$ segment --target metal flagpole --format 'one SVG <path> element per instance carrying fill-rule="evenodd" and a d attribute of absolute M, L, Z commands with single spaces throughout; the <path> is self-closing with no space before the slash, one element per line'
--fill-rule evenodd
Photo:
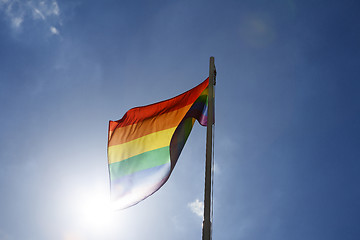
<path fill-rule="evenodd" d="M 212 221 L 211 217 L 212 201 L 212 173 L 213 141 L 214 112 L 214 86 L 215 70 L 214 57 L 210 57 L 209 75 L 208 100 L 207 130 L 206 145 L 206 153 L 205 176 L 205 180 L 204 203 L 204 214 L 203 227 L 202 240 L 212 240 Z"/>

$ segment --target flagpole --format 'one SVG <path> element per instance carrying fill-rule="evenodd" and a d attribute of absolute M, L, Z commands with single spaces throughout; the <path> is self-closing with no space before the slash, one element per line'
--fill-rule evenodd
<path fill-rule="evenodd" d="M 212 173 L 213 141 L 214 112 L 214 86 L 215 70 L 214 57 L 210 57 L 209 73 L 208 102 L 207 127 L 206 148 L 206 152 L 205 175 L 205 180 L 204 203 L 204 214 L 203 227 L 202 240 L 212 240 L 212 221 L 211 217 L 212 201 L 211 196 L 212 198 Z"/>

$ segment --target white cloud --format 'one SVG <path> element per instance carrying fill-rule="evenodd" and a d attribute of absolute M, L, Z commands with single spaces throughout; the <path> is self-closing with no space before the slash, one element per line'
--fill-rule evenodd
<path fill-rule="evenodd" d="M 35 8 L 33 8 L 33 13 L 34 13 L 33 15 L 34 19 L 41 18 L 43 20 L 45 20 L 45 16 L 44 15 L 39 9 Z"/>
<path fill-rule="evenodd" d="M 47 0 L 49 1 L 36 1 L 31 3 L 30 6 L 35 9 L 39 10 L 44 16 L 45 17 L 55 16 L 59 16 L 60 12 L 60 10 L 57 2 L 55 1 L 51 1 Z"/>
<path fill-rule="evenodd" d="M 22 8 L 19 5 L 17 1 L 1 0 L 0 1 L 0 11 L 3 11 L 6 17 L 9 21 L 11 25 L 14 29 L 16 29 L 20 28 L 22 23 L 24 19 L 24 12 Z"/>
<path fill-rule="evenodd" d="M 59 35 L 59 33 L 58 29 L 53 26 L 51 26 L 50 29 L 51 33 L 55 35 Z"/>
<path fill-rule="evenodd" d="M 21 17 L 15 17 L 11 19 L 12 23 L 12 24 L 15 28 L 19 28 L 20 27 L 22 22 L 23 22 L 23 18 Z"/>
<path fill-rule="evenodd" d="M 188 204 L 188 206 L 191 210 L 194 213 L 200 217 L 203 217 L 204 206 L 203 202 L 200 202 L 199 199 L 196 199 L 195 201 Z"/>
<path fill-rule="evenodd" d="M 0 15 L 2 11 L 6 18 L 11 24 L 12 28 L 17 31 L 20 31 L 25 22 L 30 21 L 35 21 L 41 20 L 36 24 L 45 24 L 45 26 L 49 27 L 51 32 L 54 34 L 59 35 L 58 29 L 53 26 L 61 25 L 60 13 L 60 9 L 58 4 L 56 0 L 31 0 L 27 1 L 17 0 L 0 0 Z"/>
<path fill-rule="evenodd" d="M 59 7 L 56 1 L 54 1 L 52 5 L 53 9 L 53 14 L 55 15 L 59 15 L 60 13 Z"/>
<path fill-rule="evenodd" d="M 46 0 L 48 1 L 30 1 L 28 5 L 32 9 L 34 14 L 33 16 L 35 19 L 40 17 L 43 20 L 50 17 L 58 17 L 60 14 L 60 10 L 57 2 L 56 1 L 52 1 Z"/>

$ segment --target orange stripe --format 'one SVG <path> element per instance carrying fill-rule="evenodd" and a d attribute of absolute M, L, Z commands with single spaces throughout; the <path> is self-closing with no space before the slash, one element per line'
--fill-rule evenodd
<path fill-rule="evenodd" d="M 109 133 L 109 137 L 111 136 L 109 142 L 109 146 L 112 146 L 124 143 L 144 136 L 155 132 L 160 131 L 178 126 L 180 122 L 192 105 L 190 104 L 177 110 L 159 115 L 153 118 L 147 119 L 141 122 L 131 125 L 119 128 L 117 128 Z"/>
<path fill-rule="evenodd" d="M 122 119 L 115 121 L 110 121 L 109 128 L 109 133 L 113 131 L 117 128 L 135 124 L 136 123 L 141 122 L 149 118 L 155 117 L 155 116 L 176 110 L 188 105 L 194 102 L 208 85 L 208 79 L 207 79 L 197 86 L 186 92 L 173 98 L 163 101 L 149 105 L 140 107 L 133 108 L 126 112 Z"/>

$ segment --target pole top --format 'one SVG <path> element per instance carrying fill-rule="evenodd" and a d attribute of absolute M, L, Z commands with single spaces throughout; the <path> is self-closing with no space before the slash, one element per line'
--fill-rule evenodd
<path fill-rule="evenodd" d="M 213 85 L 216 85 L 216 69 L 214 61 L 214 57 L 212 55 L 210 58 L 210 71 L 209 78 L 212 73 L 214 75 L 212 75 L 213 77 Z"/>

